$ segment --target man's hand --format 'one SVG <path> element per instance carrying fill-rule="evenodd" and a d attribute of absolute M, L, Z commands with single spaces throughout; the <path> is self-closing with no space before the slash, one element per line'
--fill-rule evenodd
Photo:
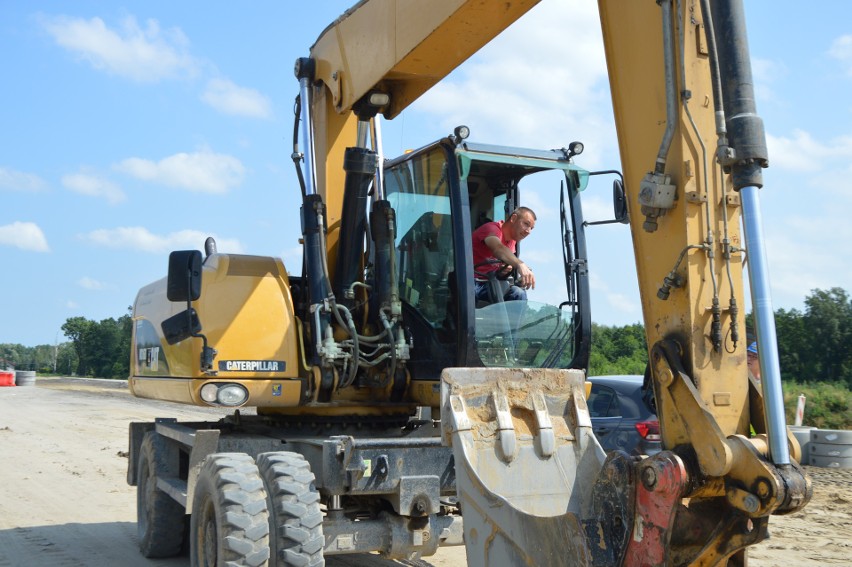
<path fill-rule="evenodd" d="M 535 289 L 535 277 L 533 271 L 524 263 L 522 261 L 517 269 L 519 276 L 519 285 L 524 289 Z"/>

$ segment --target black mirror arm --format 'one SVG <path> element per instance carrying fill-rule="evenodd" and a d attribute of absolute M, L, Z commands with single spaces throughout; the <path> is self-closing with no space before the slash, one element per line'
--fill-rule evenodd
<path fill-rule="evenodd" d="M 200 370 L 206 374 L 217 374 L 213 369 L 213 361 L 217 353 L 215 349 L 208 346 L 207 337 L 201 333 L 199 327 L 199 331 L 192 331 L 191 336 L 197 338 L 201 338 L 203 343 L 202 350 L 200 356 Z M 187 299 L 187 329 L 193 329 L 192 318 L 192 301 L 189 296 Z M 187 284 L 187 289 L 190 289 L 192 277 L 192 266 L 189 265 L 186 272 Z"/>

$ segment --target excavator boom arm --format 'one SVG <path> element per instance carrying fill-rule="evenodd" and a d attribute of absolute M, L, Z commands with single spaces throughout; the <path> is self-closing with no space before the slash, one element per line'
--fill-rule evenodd
<path fill-rule="evenodd" d="M 741 0 L 598 0 L 620 148 L 650 361 L 648 375 L 655 393 L 665 452 L 640 464 L 630 464 L 614 455 L 601 464 L 597 483 L 586 477 L 591 500 L 570 513 L 573 520 L 549 525 L 591 548 L 617 546 L 603 561 L 719 564 L 766 536 L 767 516 L 801 509 L 810 498 L 811 484 L 796 462 L 798 447 L 784 426 L 779 376 L 765 376 L 762 391 L 750 385 L 747 377 L 743 278 L 745 251 L 760 265 L 763 243 L 752 237 L 745 243 L 739 227 L 754 235 L 762 168 L 768 165 L 763 127 L 754 104 Z M 326 202 L 329 257 L 336 255 L 337 228 L 343 206 L 341 161 L 345 144 L 365 143 L 357 124 L 368 124 L 378 111 L 391 119 L 534 5 L 536 1 L 499 2 L 448 0 L 430 2 L 366 0 L 355 5 L 324 31 L 310 52 L 313 65 L 310 127 L 315 134 L 316 192 Z M 535 411 L 544 457 L 559 459 L 561 442 L 582 446 L 589 413 L 571 389 L 559 392 L 559 404 L 542 402 L 551 391 L 533 378 L 525 402 L 516 407 L 505 391 L 516 387 L 517 376 L 447 371 L 442 385 L 445 414 L 454 416 L 443 437 L 454 447 L 457 467 L 469 472 L 468 507 L 479 508 L 477 498 L 502 500 L 501 490 L 484 484 L 483 467 L 495 467 L 511 477 L 515 450 L 531 459 L 537 445 L 525 448 L 522 435 L 517 441 L 513 412 Z M 486 515 L 476 525 L 494 527 L 493 541 L 520 549 L 536 524 L 536 494 L 518 495 L 528 512 L 517 512 L 508 496 L 510 526 Z M 551 442 L 550 421 L 542 413 L 544 406 L 566 408 L 576 433 Z M 496 448 L 482 448 L 475 421 L 496 418 Z M 602 526 L 616 502 L 620 527 L 654 535 L 639 539 Z M 774 325 L 770 316 L 757 312 L 759 341 L 774 343 Z M 570 501 L 574 488 L 569 482 L 561 493 Z M 590 551 L 580 563 L 599 561 Z M 495 550 L 480 548 L 480 561 Z M 692 500 L 688 508 L 679 504 L 685 496 Z M 533 559 L 520 550 L 512 557 Z M 480 411 L 482 404 L 494 408 L 494 413 Z M 765 285 L 752 273 L 752 285 Z"/>

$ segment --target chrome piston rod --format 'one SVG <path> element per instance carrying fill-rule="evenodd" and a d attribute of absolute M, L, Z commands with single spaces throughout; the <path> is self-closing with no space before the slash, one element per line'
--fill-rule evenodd
<path fill-rule="evenodd" d="M 750 286 L 757 338 L 764 404 L 769 439 L 770 455 L 773 463 L 780 465 L 790 464 L 790 458 L 786 432 L 786 426 L 774 314 L 771 301 L 768 264 L 765 251 L 762 222 L 759 204 L 758 187 L 748 186 L 740 190 L 743 212 L 743 221 L 746 243 Z"/>
<path fill-rule="evenodd" d="M 314 154 L 313 125 L 311 111 L 311 81 L 309 77 L 299 77 L 301 105 L 301 139 L 303 151 L 303 174 L 305 181 L 307 195 L 312 195 L 317 193 L 315 162 Z"/>

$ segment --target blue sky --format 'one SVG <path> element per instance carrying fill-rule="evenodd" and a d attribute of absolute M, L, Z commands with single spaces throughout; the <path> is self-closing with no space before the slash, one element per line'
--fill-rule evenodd
<path fill-rule="evenodd" d="M 350 1 L 218 3 L 202 2 L 0 2 L 0 275 L 0 343 L 49 344 L 64 340 L 59 327 L 73 315 L 99 320 L 124 314 L 141 286 L 165 275 L 169 250 L 201 247 L 206 236 L 215 235 L 221 251 L 280 256 L 292 272 L 300 269 L 298 189 L 291 159 L 292 105 L 298 88 L 291 69 L 327 25 L 350 5 Z M 790 1 L 747 0 L 747 17 L 759 112 L 766 123 L 771 163 L 761 195 L 774 308 L 799 308 L 811 289 L 837 286 L 852 291 L 852 98 L 852 4 L 840 0 L 820 2 L 818 11 Z M 385 153 L 390 157 L 447 134 L 459 123 L 471 127 L 473 141 L 541 148 L 561 147 L 576 139 L 587 145 L 577 164 L 592 170 L 619 167 L 596 2 L 546 0 L 385 127 Z M 642 320 L 628 233 L 619 226 L 599 228 L 592 244 L 593 321 L 619 326 Z M 560 270 L 546 253 L 536 258 L 538 285 L 532 299 L 556 301 Z M 528 202 L 540 212 L 537 232 L 544 236 L 556 204 L 531 193 Z M 587 210 L 607 208 L 608 190 L 587 195 Z"/>

